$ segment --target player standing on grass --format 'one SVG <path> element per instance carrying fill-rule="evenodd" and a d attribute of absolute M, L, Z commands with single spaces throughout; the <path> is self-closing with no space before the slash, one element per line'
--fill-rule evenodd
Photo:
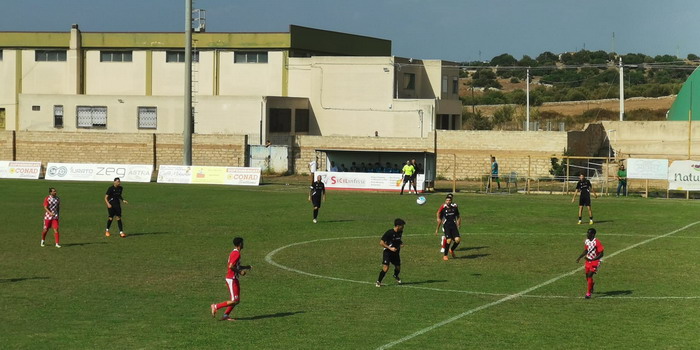
<path fill-rule="evenodd" d="M 123 190 L 119 176 L 114 181 L 113 185 L 108 188 L 104 199 L 108 209 L 108 219 L 106 227 L 105 236 L 110 238 L 110 229 L 113 219 L 117 220 L 118 225 L 120 232 L 120 237 L 125 238 L 126 235 L 123 230 L 121 207 L 121 201 L 128 205 L 128 202 L 122 196 Z"/>
<path fill-rule="evenodd" d="M 438 229 L 442 223 L 445 239 L 445 243 L 443 251 L 444 255 L 443 260 L 448 260 L 448 251 L 454 259 L 455 255 L 454 250 L 455 252 L 461 241 L 459 230 L 461 226 L 461 218 L 457 204 L 452 202 L 453 197 L 452 194 L 448 194 L 445 199 L 445 203 L 439 208 L 436 214 L 437 228 L 436 226 L 435 234 L 437 237 Z"/>
<path fill-rule="evenodd" d="M 410 195 L 411 189 L 411 183 L 415 169 L 412 165 L 410 160 L 408 160 L 404 166 L 401 171 L 403 178 L 403 182 L 401 188 L 400 195 L 402 195 L 404 190 L 404 188 L 407 183 L 409 184 L 409 188 L 408 191 Z"/>
<path fill-rule="evenodd" d="M 398 284 L 402 283 L 399 276 L 401 263 L 400 254 L 400 250 L 403 245 L 402 239 L 403 229 L 405 225 L 405 221 L 397 217 L 394 222 L 394 227 L 384 233 L 380 240 L 380 244 L 383 248 L 383 258 L 382 267 L 375 285 L 377 287 L 381 287 L 383 278 L 384 278 L 389 268 L 390 263 L 395 267 L 393 276 L 396 280 Z"/>
<path fill-rule="evenodd" d="M 313 223 L 317 223 L 317 219 L 319 210 L 321 206 L 322 201 L 326 201 L 325 186 L 320 175 L 317 176 L 317 181 L 312 182 L 310 187 L 310 191 L 308 201 L 312 202 L 313 208 Z"/>
<path fill-rule="evenodd" d="M 587 291 L 585 297 L 587 299 L 591 298 L 594 287 L 593 275 L 598 271 L 604 252 L 604 247 L 600 241 L 596 238 L 596 231 L 593 227 L 587 230 L 587 238 L 584 242 L 585 246 L 583 251 L 576 261 L 577 263 L 585 256 L 586 261 L 585 264 L 585 272 L 587 283 Z"/>
<path fill-rule="evenodd" d="M 234 248 L 229 255 L 227 269 L 226 282 L 230 295 L 230 300 L 224 301 L 218 304 L 212 304 L 210 305 L 212 317 L 216 317 L 216 314 L 219 308 L 227 307 L 221 320 L 236 321 L 230 315 L 236 305 L 240 304 L 240 292 L 239 277 L 245 275 L 247 270 L 252 269 L 252 266 L 245 266 L 240 264 L 241 253 L 240 253 L 244 246 L 244 240 L 240 237 L 235 237 L 233 241 Z"/>
<path fill-rule="evenodd" d="M 45 211 L 44 218 L 44 223 L 42 232 L 41 247 L 45 247 L 45 238 L 50 228 L 53 228 L 56 248 L 61 248 L 59 241 L 59 221 L 60 199 L 57 195 L 57 191 L 52 186 L 49 190 L 49 195 L 44 199 L 43 206 Z"/>
<path fill-rule="evenodd" d="M 583 207 L 586 206 L 588 207 L 589 219 L 589 224 L 594 224 L 593 217 L 591 206 L 591 200 L 590 195 L 591 191 L 597 199 L 597 195 L 593 189 L 591 182 L 587 179 L 583 173 L 579 173 L 579 180 L 577 183 L 575 192 L 571 202 L 574 203 L 576 196 L 579 192 L 581 193 L 579 202 L 578 219 L 578 224 L 581 224 L 582 215 Z"/>

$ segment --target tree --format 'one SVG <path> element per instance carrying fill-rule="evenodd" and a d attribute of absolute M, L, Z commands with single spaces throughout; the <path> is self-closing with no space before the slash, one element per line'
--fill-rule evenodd
<path fill-rule="evenodd" d="M 511 121 L 512 120 L 515 113 L 515 108 L 511 106 L 505 106 L 498 108 L 494 113 L 494 124 L 499 125 L 505 124 Z"/>
<path fill-rule="evenodd" d="M 463 111 L 462 116 L 462 130 L 491 130 L 493 126 L 490 120 L 483 116 L 480 111 L 473 113 Z"/>
<path fill-rule="evenodd" d="M 518 67 L 519 66 L 528 67 L 534 67 L 538 65 L 538 61 L 537 61 L 529 56 L 528 55 L 524 55 L 521 60 L 517 62 Z"/>
<path fill-rule="evenodd" d="M 517 62 L 517 60 L 511 55 L 505 53 L 495 57 L 490 61 L 490 65 L 495 66 L 515 66 Z"/>
<path fill-rule="evenodd" d="M 550 66 L 555 64 L 559 59 L 559 57 L 553 53 L 549 51 L 545 51 L 536 57 L 536 61 L 541 65 L 545 65 Z"/>
<path fill-rule="evenodd" d="M 700 60 L 700 57 L 698 55 L 690 53 L 690 54 L 687 55 L 687 60 L 693 61 L 697 61 Z"/>

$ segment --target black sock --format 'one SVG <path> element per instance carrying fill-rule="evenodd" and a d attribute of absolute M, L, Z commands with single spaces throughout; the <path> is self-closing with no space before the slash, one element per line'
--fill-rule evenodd
<path fill-rule="evenodd" d="M 319 209 L 314 209 L 313 212 L 313 218 L 315 219 L 317 218 Z"/>
<path fill-rule="evenodd" d="M 400 278 L 399 277 L 400 270 L 395 268 L 394 273 L 394 275 L 392 275 L 396 278 Z"/>
<path fill-rule="evenodd" d="M 451 251 L 456 251 L 457 248 L 460 243 L 456 242 L 454 242 L 454 244 L 452 246 Z"/>
<path fill-rule="evenodd" d="M 591 216 L 590 215 L 590 220 L 593 221 L 593 217 Z"/>
<path fill-rule="evenodd" d="M 112 223 L 112 222 L 113 221 L 108 219 L 106 227 L 108 231 L 110 227 Z"/>
<path fill-rule="evenodd" d="M 385 276 L 386 272 L 382 270 L 383 271 L 380 271 L 377 282 L 380 283 L 381 283 L 383 279 Z"/>
<path fill-rule="evenodd" d="M 444 256 L 447 256 L 449 251 L 450 243 L 446 243 L 446 244 L 444 252 Z"/>
<path fill-rule="evenodd" d="M 581 221 L 582 217 L 580 216 L 579 215 L 578 220 Z"/>
<path fill-rule="evenodd" d="M 120 220 L 117 220 L 118 226 L 121 233 L 123 230 L 123 226 L 121 218 Z"/>

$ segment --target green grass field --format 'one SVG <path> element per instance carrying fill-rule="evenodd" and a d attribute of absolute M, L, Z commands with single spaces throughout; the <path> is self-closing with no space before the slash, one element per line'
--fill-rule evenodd
<path fill-rule="evenodd" d="M 570 196 L 456 194 L 463 215 L 462 242 L 457 258 L 442 262 L 435 230 L 434 214 L 445 193 L 429 195 L 427 205 L 417 206 L 413 196 L 388 193 L 329 192 L 317 224 L 313 224 L 305 185 L 270 184 L 252 188 L 240 187 L 125 183 L 124 223 L 128 238 L 103 237 L 106 214 L 103 198 L 109 183 L 92 183 L 0 180 L 0 348 L 102 349 L 207 348 L 262 349 L 375 349 L 385 347 L 408 349 L 580 349 L 599 348 L 664 349 L 700 349 L 700 203 L 694 201 L 630 198 L 594 198 L 595 226 L 607 250 L 592 300 L 584 300 L 585 279 L 575 259 L 581 253 L 587 225 L 576 225 L 577 205 L 570 203 Z M 221 322 L 210 317 L 209 304 L 225 300 L 228 294 L 224 281 L 226 261 L 233 236 L 246 238 L 242 262 L 255 267 L 242 281 L 241 303 L 234 312 L 237 322 Z M 379 239 L 398 216 L 407 221 L 402 258 L 402 287 L 395 284 L 389 272 L 384 289 L 373 287 L 382 263 Z M 56 187 L 61 200 L 61 249 L 54 248 L 51 231 L 45 248 L 39 246 L 43 214 L 42 201 L 50 185 Z"/>

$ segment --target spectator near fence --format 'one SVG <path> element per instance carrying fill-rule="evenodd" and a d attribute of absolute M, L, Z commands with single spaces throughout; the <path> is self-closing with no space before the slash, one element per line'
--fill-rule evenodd
<path fill-rule="evenodd" d="M 627 172 L 623 164 L 620 164 L 618 172 L 616 177 L 618 181 L 617 192 L 617 196 L 621 196 L 620 195 L 622 189 L 622 195 L 625 196 L 627 195 Z"/>

